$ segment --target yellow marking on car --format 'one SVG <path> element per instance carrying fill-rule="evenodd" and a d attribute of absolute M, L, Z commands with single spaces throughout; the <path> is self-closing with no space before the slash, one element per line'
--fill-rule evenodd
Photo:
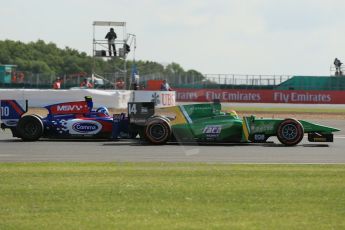
<path fill-rule="evenodd" d="M 238 117 L 238 113 L 237 115 L 236 111 L 232 110 L 226 112 L 232 116 Z"/>
<path fill-rule="evenodd" d="M 172 125 L 182 124 L 186 124 L 187 122 L 186 118 L 185 117 L 181 111 L 180 107 L 178 106 L 174 106 L 172 107 L 162 108 L 161 111 L 165 113 L 166 112 L 172 114 L 174 114 L 175 118 L 176 119 L 171 120 L 170 123 Z"/>
<path fill-rule="evenodd" d="M 249 130 L 247 124 L 248 126 L 247 121 L 247 120 L 244 116 L 242 124 L 244 136 L 245 137 L 245 141 L 248 141 L 249 137 Z"/>

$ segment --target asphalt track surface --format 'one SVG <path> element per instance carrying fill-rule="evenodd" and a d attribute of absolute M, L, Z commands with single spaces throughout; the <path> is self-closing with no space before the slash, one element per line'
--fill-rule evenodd
<path fill-rule="evenodd" d="M 276 138 L 268 139 L 275 143 L 259 144 L 228 144 L 206 145 L 199 145 L 195 143 L 187 143 L 183 145 L 177 144 L 171 144 L 160 146 L 145 145 L 136 140 L 108 141 L 42 140 L 35 142 L 23 142 L 18 139 L 12 138 L 10 132 L 0 132 L 0 162 L 193 162 L 226 163 L 345 163 L 345 121 L 341 120 L 328 121 L 318 122 L 318 123 L 336 127 L 343 130 L 335 134 L 335 139 L 334 143 L 312 143 L 308 142 L 306 136 L 298 146 L 290 147 L 286 147 L 280 144 Z"/>

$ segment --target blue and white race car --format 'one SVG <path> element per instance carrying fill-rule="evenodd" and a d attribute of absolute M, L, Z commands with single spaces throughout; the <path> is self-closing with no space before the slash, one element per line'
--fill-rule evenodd
<path fill-rule="evenodd" d="M 35 141 L 41 138 L 60 138 L 64 139 L 73 138 L 110 139 L 135 137 L 138 134 L 130 132 L 128 118 L 124 114 L 110 115 L 107 107 L 100 107 L 94 111 L 92 97 L 85 97 L 85 101 L 79 101 L 62 103 L 50 105 L 45 107 L 48 111 L 48 115 L 44 118 L 36 114 L 28 115 L 24 115 L 27 111 L 28 105 L 28 101 L 4 100 L 0 100 L 1 116 L 1 128 L 11 130 L 14 137 L 20 138 L 24 141 Z"/>

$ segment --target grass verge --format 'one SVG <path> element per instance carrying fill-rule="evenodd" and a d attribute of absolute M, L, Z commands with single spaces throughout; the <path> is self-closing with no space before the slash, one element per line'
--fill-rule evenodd
<path fill-rule="evenodd" d="M 345 229 L 345 165 L 245 165 L 178 163 L 174 164 L 152 163 L 1 163 L 0 168 L 0 229 L 290 229 Z"/>

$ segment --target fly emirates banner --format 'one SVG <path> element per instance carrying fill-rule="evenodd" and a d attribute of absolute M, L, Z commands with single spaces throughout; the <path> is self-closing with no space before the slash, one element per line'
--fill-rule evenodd
<path fill-rule="evenodd" d="M 206 89 L 176 89 L 176 100 L 182 102 L 210 102 L 216 100 L 220 100 L 221 102 L 266 103 L 289 103 L 312 104 L 345 104 L 345 91 L 306 91 L 284 90 L 236 90 Z"/>

